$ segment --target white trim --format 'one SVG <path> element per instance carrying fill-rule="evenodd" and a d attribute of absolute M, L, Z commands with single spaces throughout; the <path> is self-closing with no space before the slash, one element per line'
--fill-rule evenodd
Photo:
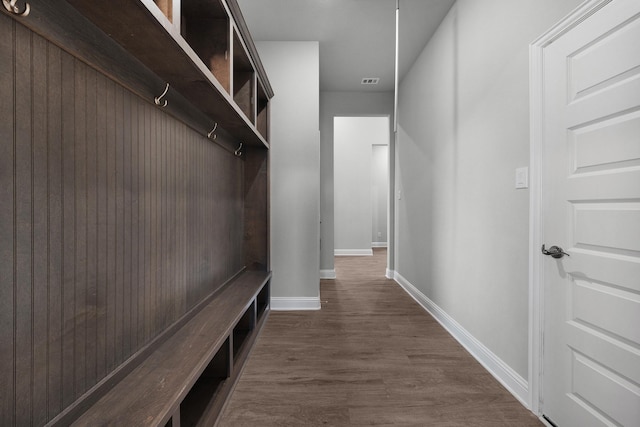
<path fill-rule="evenodd" d="M 336 279 L 336 273 L 335 269 L 330 269 L 332 270 L 320 270 L 320 279 Z"/>
<path fill-rule="evenodd" d="M 372 242 L 371 244 L 372 248 L 387 248 L 388 244 L 387 242 Z"/>
<path fill-rule="evenodd" d="M 394 271 L 387 268 L 386 270 L 386 274 L 385 275 L 387 279 L 394 279 L 395 272 Z"/>
<path fill-rule="evenodd" d="M 372 249 L 335 249 L 334 251 L 334 255 L 337 256 L 373 256 L 373 252 Z"/>
<path fill-rule="evenodd" d="M 543 203 L 544 191 L 542 184 L 544 149 L 544 59 L 543 50 L 561 36 L 613 0 L 587 0 L 563 19 L 531 43 L 529 48 L 530 68 L 530 167 L 529 258 L 529 364 L 528 368 L 529 388 L 528 402 L 532 412 L 539 416 L 542 416 L 543 384 L 543 343 L 544 321 L 544 280 L 540 252 L 540 248 L 543 242 Z"/>
<path fill-rule="evenodd" d="M 316 297 L 271 297 L 270 302 L 270 307 L 272 311 L 296 311 L 317 310 L 321 310 L 320 296 Z"/>
<path fill-rule="evenodd" d="M 527 403 L 528 393 L 528 382 L 523 378 L 501 359 L 485 346 L 455 320 L 414 286 L 410 282 L 396 271 L 393 279 L 430 314 L 492 375 L 527 408 L 529 408 Z"/>
<path fill-rule="evenodd" d="M 529 335 L 528 339 L 529 353 L 528 367 L 529 389 L 528 403 L 531 409 L 536 415 L 541 415 L 542 355 L 543 312 L 542 296 L 540 261 L 538 254 L 538 248 L 542 243 L 542 209 L 541 196 L 542 174 L 541 166 L 542 154 L 542 141 L 544 129 L 541 112 L 544 99 L 544 88 L 542 82 L 543 58 L 542 48 L 547 44 L 536 44 L 543 41 L 539 39 L 529 47 L 530 73 L 530 157 L 529 246 Z"/>

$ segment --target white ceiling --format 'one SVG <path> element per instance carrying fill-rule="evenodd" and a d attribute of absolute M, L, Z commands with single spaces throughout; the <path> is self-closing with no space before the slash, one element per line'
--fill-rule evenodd
<path fill-rule="evenodd" d="M 237 0 L 254 40 L 259 41 L 320 41 L 320 91 L 392 91 L 394 86 L 395 28 L 395 18 L 396 0 Z M 399 76 L 403 77 L 450 8 L 455 0 L 400 0 L 400 47 Z M 380 77 L 379 85 L 363 86 L 360 81 L 365 77 Z"/>

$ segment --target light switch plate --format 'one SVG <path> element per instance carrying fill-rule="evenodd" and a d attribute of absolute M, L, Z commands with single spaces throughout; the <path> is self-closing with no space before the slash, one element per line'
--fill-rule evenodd
<path fill-rule="evenodd" d="M 528 167 L 522 167 L 516 169 L 516 173 L 515 186 L 516 189 L 525 189 L 529 187 L 528 171 Z"/>

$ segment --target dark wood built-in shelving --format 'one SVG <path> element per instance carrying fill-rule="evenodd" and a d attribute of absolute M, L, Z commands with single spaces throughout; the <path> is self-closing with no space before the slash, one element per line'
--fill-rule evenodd
<path fill-rule="evenodd" d="M 0 121 L 0 160 L 9 169 L 0 175 L 1 196 L 0 267 L 3 321 L 0 325 L 0 382 L 3 386 L 0 425 L 90 426 L 101 425 L 154 426 L 214 426 L 241 373 L 270 310 L 269 211 L 269 105 L 273 92 L 236 0 L 68 0 L 64 1 L 30 0 L 31 11 L 26 17 L 0 9 L 0 106 L 4 120 Z"/>
<path fill-rule="evenodd" d="M 191 388 L 180 404 L 180 427 L 196 426 L 206 413 L 208 408 L 215 402 L 218 393 L 230 376 L 232 372 L 232 367 L 230 353 L 230 340 L 228 337 L 223 345 L 215 354 L 213 358 Z"/>
<path fill-rule="evenodd" d="M 247 99 L 244 94 L 252 88 L 245 89 L 245 83 L 235 85 L 234 96 L 230 95 L 225 87 L 225 82 L 219 82 L 212 71 L 211 60 L 211 47 L 204 48 L 205 40 L 194 41 L 197 37 L 191 36 L 189 19 L 191 4 L 195 4 L 195 11 L 200 4 L 212 5 L 212 12 L 209 18 L 219 15 L 219 0 L 204 2 L 200 0 L 183 0 L 182 10 L 186 12 L 186 41 L 175 25 L 166 26 L 158 16 L 166 17 L 154 3 L 142 0 L 132 2 L 128 0 L 114 0 L 107 2 L 88 0 L 66 0 L 85 16 L 133 55 L 182 94 L 199 109 L 214 120 L 225 125 L 225 129 L 248 145 L 261 146 L 269 146 L 266 140 L 256 129 Z M 247 62 L 256 62 L 256 57 L 249 60 L 247 56 L 245 61 L 237 67 L 238 79 L 246 83 Z M 211 33 L 207 31 L 201 36 L 205 39 L 210 39 Z M 205 64 L 195 49 L 210 63 Z M 260 76 L 261 81 L 267 85 L 266 76 Z M 237 72 L 232 64 L 234 78 Z M 238 16 L 229 18 L 242 19 Z M 238 49 L 234 48 L 234 56 Z"/>
<path fill-rule="evenodd" d="M 269 99 L 267 95 L 265 90 L 261 84 L 257 84 L 257 89 L 256 117 L 256 127 L 258 131 L 264 138 L 268 140 L 268 125 L 269 121 L 268 110 Z"/>
<path fill-rule="evenodd" d="M 247 118 L 253 123 L 255 120 L 255 113 L 253 107 L 255 82 L 255 73 L 247 54 L 236 31 L 234 31 L 233 42 L 233 98 L 235 102 L 239 107 Z"/>
<path fill-rule="evenodd" d="M 163 425 L 174 416 L 180 417 L 181 425 L 213 425 L 226 399 L 216 399 L 217 396 L 226 396 L 239 378 L 246 351 L 252 345 L 266 318 L 262 315 L 256 323 L 255 308 L 255 299 L 268 285 L 271 273 L 252 271 L 247 271 L 225 287 L 214 299 L 197 313 L 192 319 L 169 338 L 126 377 L 116 385 L 71 425 L 76 426 L 92 426 L 104 424 L 107 419 L 111 425 L 151 426 Z M 232 357 L 230 345 L 230 341 L 234 341 Z"/>
<path fill-rule="evenodd" d="M 256 319 L 255 303 L 253 303 L 245 312 L 234 328 L 232 336 L 233 338 L 233 358 L 237 359 L 241 353 L 247 342 L 247 340 L 255 327 Z"/>
<path fill-rule="evenodd" d="M 269 308 L 270 300 L 270 287 L 264 287 L 258 294 L 256 298 L 257 312 L 258 319 L 265 315 Z"/>

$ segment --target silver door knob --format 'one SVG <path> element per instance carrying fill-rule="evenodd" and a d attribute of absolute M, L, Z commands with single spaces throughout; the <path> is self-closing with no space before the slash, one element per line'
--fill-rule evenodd
<path fill-rule="evenodd" d="M 557 246 L 552 246 L 548 249 L 549 250 L 545 249 L 545 245 L 543 243 L 541 250 L 544 255 L 549 255 L 554 258 L 556 259 L 560 259 L 561 258 L 565 255 L 570 256 L 568 253 L 564 252 L 564 251 L 561 247 Z"/>

